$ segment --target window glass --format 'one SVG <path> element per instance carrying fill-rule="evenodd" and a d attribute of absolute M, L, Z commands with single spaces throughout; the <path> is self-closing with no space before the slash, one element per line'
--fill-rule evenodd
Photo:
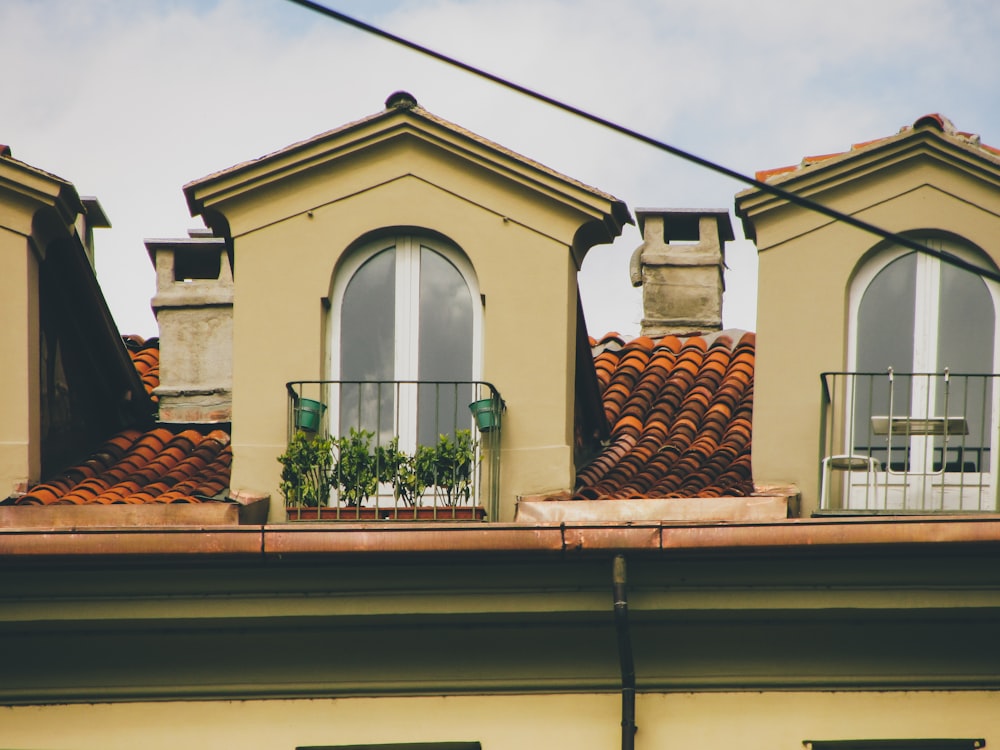
<path fill-rule="evenodd" d="M 983 279 L 969 271 L 941 263 L 940 300 L 937 330 L 937 372 L 947 367 L 953 374 L 990 373 L 993 367 L 995 322 L 992 297 Z M 991 437 L 988 433 L 992 401 L 992 386 L 989 378 L 957 378 L 937 384 L 935 410 L 937 415 L 962 415 L 967 421 L 968 434 L 944 449 L 942 439 L 936 439 L 935 470 L 940 470 L 943 459 L 946 471 L 980 471 L 988 468 Z"/>
<path fill-rule="evenodd" d="M 875 276 L 865 292 L 859 307 L 857 339 L 858 343 L 857 370 L 864 372 L 881 372 L 892 366 L 896 371 L 909 372 L 913 366 L 916 274 L 916 253 L 910 253 L 891 262 Z"/>
<path fill-rule="evenodd" d="M 394 248 L 387 248 L 376 253 L 355 272 L 345 290 L 341 307 L 341 379 L 347 381 L 388 381 L 394 378 L 395 303 L 396 252 Z M 391 434 L 394 420 L 394 390 L 390 387 L 381 387 L 373 383 L 364 385 L 344 385 L 340 395 L 341 433 L 345 434 L 350 426 L 359 426 L 370 431 Z"/>
<path fill-rule="evenodd" d="M 882 373 L 890 367 L 899 372 L 909 372 L 912 368 L 914 352 L 914 327 L 917 257 L 914 252 L 893 260 L 876 275 L 866 290 L 859 305 L 857 339 L 857 371 L 869 373 Z M 867 452 L 872 443 L 870 416 L 884 416 L 899 411 L 899 404 L 910 400 L 910 381 L 899 381 L 891 398 L 888 386 L 882 387 L 879 380 L 860 380 L 856 393 L 850 394 L 854 402 L 854 452 Z M 905 437 L 894 437 L 888 452 L 884 443 L 875 452 L 883 466 L 891 461 L 900 468 L 907 462 Z"/>
<path fill-rule="evenodd" d="M 469 287 L 462 275 L 446 257 L 423 245 L 420 249 L 418 379 L 422 381 L 455 381 L 472 379 L 473 343 L 473 303 Z M 425 445 L 435 442 L 439 434 L 452 432 L 467 425 L 469 419 L 465 405 L 472 400 L 471 386 L 420 386 L 418 421 L 418 442 Z"/>
<path fill-rule="evenodd" d="M 967 373 L 988 373 L 992 371 L 994 356 L 994 319 L 993 302 L 989 291 L 982 278 L 966 270 L 947 264 L 941 264 L 941 285 L 938 329 L 937 370 L 949 367 L 952 371 Z"/>
<path fill-rule="evenodd" d="M 989 378 L 958 377 L 954 375 L 989 374 L 994 370 L 995 300 L 982 277 L 932 256 L 908 252 L 888 262 L 868 283 L 857 306 L 855 372 L 880 373 L 891 367 L 899 377 L 856 380 L 855 391 L 847 395 L 853 404 L 853 452 L 873 455 L 884 465 L 895 471 L 913 471 L 916 460 L 921 471 L 978 472 L 988 470 L 992 428 L 993 381 Z M 869 420 L 876 416 L 921 419 L 964 418 L 968 433 L 932 437 L 920 442 L 894 431 L 890 446 L 873 435 Z M 931 238 L 922 240 L 933 249 L 962 252 L 949 242 Z M 907 373 L 936 373 L 911 378 Z"/>
<path fill-rule="evenodd" d="M 348 268 L 340 296 L 334 295 L 334 308 L 340 314 L 333 324 L 339 368 L 333 367 L 339 381 L 366 381 L 362 384 L 344 384 L 338 394 L 340 435 L 356 426 L 376 433 L 381 444 L 398 434 L 401 446 L 411 451 L 419 444 L 434 444 L 440 435 L 472 427 L 468 405 L 474 398 L 471 384 L 455 385 L 455 381 L 472 381 L 476 376 L 476 355 L 480 312 L 472 268 L 456 249 L 439 241 L 399 235 L 361 249 Z"/>

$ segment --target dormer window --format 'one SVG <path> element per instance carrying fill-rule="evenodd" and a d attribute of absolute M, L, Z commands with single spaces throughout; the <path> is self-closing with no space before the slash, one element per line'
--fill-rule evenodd
<path fill-rule="evenodd" d="M 933 256 L 896 246 L 877 254 L 860 268 L 851 286 L 850 377 L 844 384 L 850 442 L 844 454 L 861 459 L 849 474 L 846 505 L 852 508 L 899 510 L 992 510 L 996 469 L 996 390 L 997 354 L 994 342 L 999 295 L 997 284 Z M 922 236 L 921 243 L 989 268 L 990 262 L 958 241 Z"/>
<path fill-rule="evenodd" d="M 331 369 L 335 379 L 345 383 L 332 400 L 338 406 L 340 432 L 345 435 L 351 427 L 360 427 L 387 439 L 396 433 L 407 447 L 433 443 L 439 435 L 470 427 L 467 404 L 474 399 L 471 384 L 459 387 L 433 384 L 475 380 L 480 372 L 481 303 L 472 266 L 458 248 L 442 239 L 416 235 L 393 235 L 369 241 L 348 256 L 337 271 L 332 294 Z"/>
<path fill-rule="evenodd" d="M 373 449 L 395 450 L 416 459 L 416 450 L 454 428 L 471 431 L 454 439 L 476 441 L 483 451 L 501 444 L 499 425 L 486 425 L 501 400 L 509 409 L 504 435 L 504 485 L 494 481 L 489 518 L 513 519 L 517 496 L 570 487 L 574 479 L 576 352 L 587 344 L 579 327 L 576 274 L 593 246 L 614 241 L 631 217 L 624 203 L 430 113 L 400 94 L 378 113 L 186 185 L 185 194 L 193 214 L 203 216 L 240 266 L 237 295 L 244 300 L 234 315 L 233 451 L 242 457 L 234 463 L 232 485 L 269 489 L 275 519 L 285 516 L 276 461 L 300 430 L 334 438 L 354 424 L 373 434 Z M 484 305 L 480 284 L 494 309 L 488 337 L 483 334 Z M 539 320 L 547 327 L 546 336 L 533 335 Z M 449 446 L 437 439 L 442 456 Z M 284 409 L 273 399 L 284 394 Z M 454 381 L 466 381 L 464 394 Z"/>

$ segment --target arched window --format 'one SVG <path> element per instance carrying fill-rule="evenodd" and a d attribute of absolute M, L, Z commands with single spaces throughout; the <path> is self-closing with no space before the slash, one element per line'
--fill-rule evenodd
<path fill-rule="evenodd" d="M 342 434 L 353 425 L 376 433 L 384 440 L 397 433 L 405 446 L 434 443 L 438 435 L 468 428 L 470 419 L 466 404 L 473 399 L 471 386 L 441 386 L 441 382 L 477 380 L 480 371 L 481 303 L 473 269 L 464 255 L 448 242 L 423 236 L 397 235 L 370 241 L 347 257 L 338 270 L 334 281 L 331 309 L 330 370 L 336 380 L 365 382 L 345 385 L 334 396 Z"/>
<path fill-rule="evenodd" d="M 876 457 L 881 471 L 875 481 L 887 509 L 982 509 L 985 502 L 993 503 L 992 477 L 996 474 L 996 387 L 992 373 L 997 372 L 996 323 L 1000 294 L 995 283 L 931 255 L 896 246 L 879 253 L 860 269 L 851 287 L 850 370 L 858 374 L 853 385 L 850 453 Z M 921 236 L 921 243 L 992 269 L 989 259 L 956 241 Z M 851 478 L 855 500 L 862 480 L 867 485 L 872 479 L 856 475 Z"/>

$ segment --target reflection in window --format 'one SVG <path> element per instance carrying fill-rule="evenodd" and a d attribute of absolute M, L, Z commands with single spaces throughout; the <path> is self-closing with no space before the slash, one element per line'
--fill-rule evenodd
<path fill-rule="evenodd" d="M 418 380 L 425 381 L 472 380 L 473 317 L 472 300 L 469 288 L 462 275 L 446 258 L 427 247 L 421 247 L 419 279 Z M 418 417 L 418 443 L 433 444 L 439 434 L 450 433 L 467 425 L 468 413 L 458 413 L 458 406 L 464 406 L 473 400 L 471 386 L 464 387 L 464 392 L 455 398 L 454 388 L 442 395 L 438 386 L 421 386 Z"/>
<path fill-rule="evenodd" d="M 439 385 L 440 381 L 468 381 L 474 378 L 475 324 L 474 290 L 470 286 L 471 270 L 458 252 L 441 242 L 399 236 L 362 249 L 363 261 L 352 273 L 339 302 L 339 380 L 370 381 L 359 385 L 344 385 L 340 397 L 340 426 L 342 435 L 353 425 L 377 433 L 381 443 L 398 433 L 403 444 L 432 444 L 439 435 L 469 428 L 470 420 L 467 404 L 474 399 L 471 386 Z M 396 385 L 395 381 L 421 381 L 421 385 Z"/>
<path fill-rule="evenodd" d="M 346 434 L 349 426 L 358 426 L 383 434 L 392 433 L 394 421 L 394 396 L 392 388 L 381 388 L 377 382 L 393 380 L 394 373 L 395 307 L 395 287 L 396 261 L 395 250 L 391 247 L 379 251 L 365 262 L 353 275 L 344 293 L 341 309 L 341 379 L 347 381 L 376 381 L 362 386 L 345 385 L 341 392 L 341 434 Z"/>
<path fill-rule="evenodd" d="M 884 373 L 891 367 L 895 373 L 939 373 L 933 377 L 914 379 L 896 378 L 893 383 L 878 381 L 855 394 L 853 453 L 870 454 L 893 471 L 911 471 L 916 449 L 927 454 L 930 465 L 921 470 L 988 472 L 991 446 L 992 385 L 988 377 L 944 378 L 946 368 L 950 375 L 989 374 L 994 368 L 995 300 L 983 278 L 924 253 L 889 251 L 896 256 L 874 275 L 858 302 L 856 322 L 855 372 Z M 894 435 L 890 444 L 873 445 L 869 418 L 878 415 L 913 417 L 965 417 L 969 434 L 946 447 L 942 437 L 935 437 L 926 448 L 901 435 Z M 954 244 L 939 240 L 921 240 L 932 248 L 956 252 Z"/>

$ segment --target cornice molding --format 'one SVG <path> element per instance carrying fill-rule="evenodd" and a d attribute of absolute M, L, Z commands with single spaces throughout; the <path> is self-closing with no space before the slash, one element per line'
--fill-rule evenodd
<path fill-rule="evenodd" d="M 885 178 L 888 170 L 896 172 L 919 163 L 934 165 L 985 184 L 1000 197 L 1000 159 L 981 148 L 930 128 L 919 128 L 814 162 L 771 178 L 768 182 L 789 192 L 819 202 L 839 188 L 867 185 Z M 774 210 L 790 206 L 788 199 L 754 187 L 736 194 L 736 215 L 742 219 L 747 237 L 756 235 L 755 220 Z M 861 211 L 863 205 L 854 208 Z"/>
<path fill-rule="evenodd" d="M 248 199 L 258 190 L 313 170 L 328 167 L 344 159 L 393 142 L 401 138 L 414 138 L 452 157 L 511 181 L 546 199 L 562 204 L 589 217 L 586 221 L 604 224 L 612 239 L 631 218 L 625 204 L 612 196 L 559 173 L 421 109 L 420 107 L 391 109 L 301 142 L 256 160 L 244 163 L 189 183 L 183 187 L 192 215 L 219 210 L 223 203 Z"/>
<path fill-rule="evenodd" d="M 71 183 L 48 173 L 11 158 L 0 158 L 0 203 L 16 207 L 20 210 L 0 212 L 0 225 L 25 236 L 30 236 L 34 229 L 34 218 L 39 209 L 47 208 L 52 209 L 60 222 L 70 228 L 76 218 L 84 209 L 80 197 Z"/>

